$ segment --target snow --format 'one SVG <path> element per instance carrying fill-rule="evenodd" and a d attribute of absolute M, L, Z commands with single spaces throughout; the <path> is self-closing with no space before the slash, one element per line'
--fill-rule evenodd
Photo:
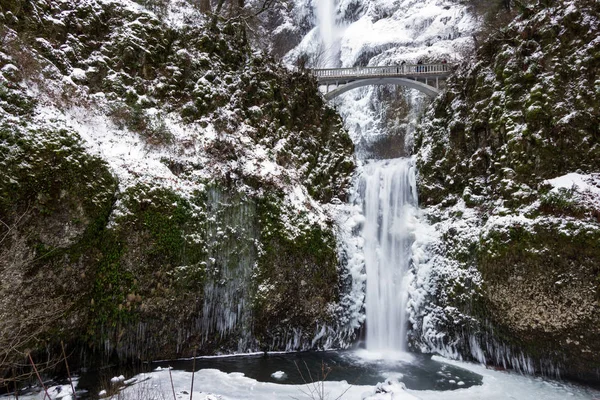
<path fill-rule="evenodd" d="M 48 394 L 51 400 L 75 400 L 73 393 L 72 386 L 69 384 L 65 384 L 63 385 L 57 385 L 46 388 Z M 35 400 L 40 399 L 48 399 L 43 390 L 36 394 L 27 394 L 19 397 L 19 399 Z M 0 395 L 0 398 L 5 399 L 16 399 L 15 397 L 11 396 Z M 73 383 L 74 387 L 77 388 L 78 380 L 74 378 Z M 76 390 L 79 399 L 81 394 L 79 390 L 77 389 Z"/>
<path fill-rule="evenodd" d="M 471 47 L 471 35 L 477 24 L 461 4 L 436 0 L 364 0 L 365 10 L 356 20 L 339 20 L 349 7 L 350 1 L 314 0 L 311 5 L 318 5 L 317 25 L 285 58 L 290 65 L 303 51 L 312 54 L 321 66 L 351 66 L 361 63 L 384 65 L 421 60 L 460 60 L 462 51 Z M 211 125 L 184 124 L 176 114 L 160 115 L 177 144 L 163 147 L 148 146 L 138 135 L 113 123 L 105 112 L 106 102 L 102 94 L 94 95 L 91 109 L 75 104 L 64 110 L 36 91 L 41 101 L 35 118 L 38 123 L 70 127 L 82 137 L 90 151 L 107 161 L 122 190 L 141 182 L 167 187 L 186 197 L 203 188 L 202 180 L 227 173 L 239 166 L 244 173 L 253 174 L 280 184 L 289 175 L 272 158 L 264 147 L 256 145 L 234 164 L 212 164 L 194 172 L 193 177 L 178 177 L 161 160 L 166 159 L 203 164 L 208 162 L 204 149 L 216 140 L 224 138 L 238 145 L 248 145 L 245 125 L 234 135 L 224 136 Z M 409 318 L 414 327 L 421 320 L 421 334 L 428 346 L 423 351 L 433 351 L 454 358 L 460 357 L 452 346 L 442 345 L 445 333 L 436 331 L 435 318 L 454 311 L 448 308 L 442 310 L 426 309 L 429 297 L 438 289 L 439 280 L 448 277 L 458 282 L 468 278 L 476 285 L 481 281 L 476 271 L 462 269 L 452 262 L 433 255 L 432 247 L 437 246 L 442 235 L 452 228 L 458 231 L 464 243 L 475 241 L 487 232 L 511 225 L 530 226 L 533 222 L 523 214 L 501 216 L 498 208 L 484 224 L 462 200 L 444 214 L 435 209 L 428 212 L 444 215 L 442 222 L 431 224 L 426 222 L 427 211 L 422 211 L 408 221 L 415 236 L 412 251 L 414 269 L 409 276 L 410 283 Z M 342 330 L 352 331 L 364 323 L 364 239 L 354 234 L 365 221 L 360 208 L 357 204 L 331 204 L 323 206 L 314 201 L 295 175 L 286 188 L 285 204 L 289 207 L 281 218 L 287 223 L 291 237 L 297 229 L 291 216 L 303 209 L 307 211 L 310 222 L 324 224 L 331 216 L 336 222 L 340 251 L 348 261 L 345 272 L 351 277 L 350 289 L 340 302 L 345 325 Z M 302 396 L 299 387 L 260 383 L 238 374 L 227 374 L 214 370 L 204 370 L 195 375 L 203 392 L 194 392 L 194 399 L 233 398 L 286 398 Z M 548 383 L 475 367 L 484 377 L 484 386 L 445 393 L 443 398 L 454 399 L 522 397 L 526 394 L 543 399 L 562 398 L 543 391 Z M 372 103 L 378 91 L 373 88 L 362 88 L 344 95 L 336 104 L 356 142 L 385 133 L 381 109 Z M 390 380 L 377 388 L 353 387 L 343 398 L 360 398 L 365 392 L 370 399 L 404 398 L 439 398 L 439 392 L 408 392 L 401 383 Z M 573 173 L 546 181 L 556 192 L 560 187 L 600 197 L 600 176 Z M 167 19 L 172 26 L 184 26 L 191 21 L 204 22 L 186 1 L 172 1 Z M 124 393 L 131 393 L 146 384 L 149 391 L 170 386 L 164 383 L 164 371 L 159 370 L 138 379 L 137 383 Z M 409 101 L 413 106 L 410 122 L 414 125 L 423 96 L 411 91 Z M 84 70 L 76 68 L 63 78 L 66 85 L 87 78 Z M 190 379 L 187 373 L 174 371 L 178 390 L 183 391 Z M 348 383 L 326 383 L 330 393 L 342 393 Z M 479 344 L 470 346 L 476 359 L 485 360 Z M 298 31 L 287 18 L 279 30 Z M 325 327 L 315 327 L 315 340 L 325 333 Z M 560 386 L 562 396 L 577 396 Z M 297 0 L 297 8 L 305 8 L 309 2 Z M 451 218 L 449 214 L 461 212 L 461 219 Z M 128 7 L 138 10 L 140 6 L 127 1 Z M 273 375 L 284 377 L 285 371 L 276 371 Z M 317 60 L 319 53 L 325 51 L 324 59 Z M 524 125 L 511 128 L 517 131 L 524 129 Z M 306 15 L 308 11 L 303 9 L 297 15 Z"/>
<path fill-rule="evenodd" d="M 242 122 L 233 129 L 222 128 L 212 122 L 220 118 L 224 121 L 239 117 L 232 114 L 239 111 L 227 105 L 198 121 L 188 122 L 179 115 L 180 108 L 165 105 L 154 99 L 151 89 L 134 98 L 141 107 L 127 107 L 118 100 L 121 93 L 112 92 L 108 81 L 105 93 L 90 94 L 90 88 L 80 84 L 92 75 L 93 68 L 85 65 L 102 65 L 106 56 L 98 50 L 76 64 L 79 68 L 68 65 L 64 71 L 54 67 L 52 73 L 39 80 L 25 82 L 28 94 L 37 101 L 34 116 L 26 121 L 32 130 L 67 130 L 82 139 L 82 145 L 88 152 L 104 160 L 118 183 L 117 199 L 133 187 L 159 189 L 164 187 L 184 199 L 192 199 L 208 191 L 215 180 L 232 184 L 232 191 L 251 199 L 262 198 L 270 191 L 284 193 L 280 219 L 285 225 L 283 230 L 292 239 L 301 233 L 305 233 L 308 226 L 319 226 L 328 231 L 332 229 L 332 217 L 343 204 L 331 204 L 324 206 L 311 196 L 304 181 L 306 171 L 278 164 L 280 153 L 290 151 L 284 131 L 277 145 L 257 143 L 256 128 Z M 157 16 L 132 1 L 99 0 L 68 3 L 78 5 L 85 4 L 98 8 L 99 2 L 132 10 L 129 17 L 134 18 L 110 33 L 112 41 L 118 42 L 126 38 L 134 46 L 139 45 L 142 35 L 136 36 L 134 31 L 144 24 L 160 26 L 163 22 L 175 29 L 186 29 L 190 25 L 203 25 L 204 18 L 198 18 L 197 10 L 189 1 L 172 0 L 165 15 Z M 341 328 L 344 345 L 349 345 L 359 323 L 361 303 L 360 296 L 356 296 L 358 304 L 346 297 L 344 306 L 330 304 L 331 313 L 353 315 L 345 319 Z M 146 130 L 127 127 L 132 111 L 143 113 L 141 117 L 148 128 L 164 130 L 170 140 L 150 141 Z M 329 339 L 339 331 L 331 327 L 316 326 L 311 334 L 320 337 L 325 346 L 340 345 Z M 110 218 L 109 227 L 129 212 L 121 200 L 117 200 Z M 176 57 L 208 57 L 199 51 L 182 49 L 177 52 Z M 299 338 L 308 333 L 294 332 L 289 335 L 290 343 L 301 346 Z M 114 72 L 106 79 L 121 83 L 124 72 Z M 232 70 L 229 77 L 235 85 L 240 78 L 239 73 Z M 135 84 L 121 88 L 129 94 L 135 94 Z M 8 63 L 4 68 L 5 73 L 16 72 L 16 67 Z M 78 46 L 61 47 L 57 52 L 75 51 Z M 199 241 L 200 233 L 191 233 L 187 239 Z M 225 150 L 219 150 L 218 144 L 226 143 Z M 199 84 L 213 85 L 203 78 Z M 261 107 L 254 107 L 251 111 L 261 113 Z M 260 240 L 254 243 L 260 253 Z M 182 72 L 173 67 L 172 74 Z M 52 43 L 45 42 L 49 49 Z"/>
<path fill-rule="evenodd" d="M 483 376 L 483 384 L 463 389 L 461 380 L 456 382 L 457 389 L 448 391 L 422 390 L 409 390 L 401 381 L 401 376 L 389 378 L 375 386 L 352 385 L 344 381 L 339 382 L 329 381 L 323 383 L 324 392 L 330 399 L 351 400 L 359 399 L 366 400 L 481 400 L 503 400 L 507 399 L 522 400 L 536 399 L 540 400 L 589 399 L 597 398 L 600 393 L 592 389 L 545 379 L 488 369 L 481 365 L 450 360 L 434 355 L 435 361 L 456 366 Z M 313 385 L 290 385 L 260 382 L 236 372 L 227 373 L 214 369 L 205 369 L 194 372 L 194 390 L 190 398 L 190 392 L 192 373 L 172 369 L 171 374 L 177 399 L 207 400 L 211 399 L 230 400 L 287 400 L 291 398 L 304 399 L 311 398 L 306 395 Z M 172 398 L 171 379 L 167 368 L 148 373 L 137 375 L 129 380 L 131 385 L 123 388 L 120 393 L 108 398 L 128 400 Z M 48 388 L 52 399 L 71 399 L 69 386 L 64 385 Z M 43 392 L 38 394 L 19 396 L 22 400 L 35 400 L 43 398 Z M 274 375 L 286 372 L 278 370 Z M 317 387 L 321 387 L 321 382 L 316 382 Z"/>
<path fill-rule="evenodd" d="M 570 173 L 544 182 L 552 186 L 553 186 L 553 191 L 557 192 L 559 188 L 568 189 L 574 189 L 580 192 L 587 192 L 600 197 L 600 174 L 591 174 L 586 175 L 577 173 Z"/>
<path fill-rule="evenodd" d="M 351 67 L 357 65 L 394 65 L 402 62 L 413 63 L 417 61 L 432 62 L 446 59 L 450 62 L 461 62 L 472 45 L 472 38 L 479 24 L 459 2 L 432 0 L 411 0 L 315 1 L 296 0 L 295 14 L 299 21 L 305 21 L 311 10 L 315 10 L 314 27 L 304 37 L 298 46 L 288 53 L 284 60 L 291 66 L 302 53 L 308 54 L 313 67 Z M 413 268 L 409 275 L 410 284 L 409 317 L 415 335 L 423 345 L 421 351 L 438 353 L 456 359 L 463 357 L 446 332 L 439 330 L 445 322 L 465 326 L 473 321 L 454 308 L 436 305 L 444 304 L 448 282 L 463 288 L 466 296 L 474 295 L 482 283 L 481 275 L 474 266 L 466 266 L 440 254 L 465 251 L 486 239 L 491 232 L 506 232 L 515 225 L 529 230 L 541 222 L 565 227 L 567 223 L 586 229 L 594 227 L 587 223 L 559 218 L 532 219 L 529 214 L 540 204 L 534 204 L 514 212 L 499 202 L 485 215 L 466 205 L 462 199 L 458 199 L 457 205 L 446 208 L 438 207 L 422 210 L 414 218 L 410 230 L 414 231 L 415 240 L 412 246 Z M 380 101 L 380 88 L 364 87 L 348 92 L 332 102 L 341 115 L 361 156 L 361 146 L 389 133 L 389 125 L 385 122 L 387 106 Z M 338 235 L 349 259 L 348 266 L 354 286 L 351 297 L 355 306 L 365 303 L 358 288 L 364 286 L 364 241 L 351 234 L 363 225 L 362 210 L 348 207 L 346 215 L 339 214 L 338 224 L 344 228 Z M 600 209 L 600 175 L 569 174 L 546 182 L 557 192 L 559 188 L 575 189 L 574 199 L 596 210 Z M 407 102 L 412 110 L 402 123 L 407 133 L 406 147 L 409 152 L 413 143 L 411 138 L 420 110 L 427 103 L 422 95 L 414 91 L 406 91 Z M 514 198 L 530 196 L 534 189 L 517 184 L 509 178 L 502 183 L 514 191 Z M 482 362 L 487 362 L 483 349 L 486 345 L 468 337 L 471 356 Z M 509 140 L 521 141 L 527 124 L 511 124 L 506 127 Z M 523 355 L 512 355 L 514 365 L 520 365 L 523 371 L 534 372 L 532 361 Z M 427 142 L 420 152 L 422 159 L 430 161 L 432 144 Z M 360 8 L 351 19 L 348 10 L 357 4 Z M 475 201 L 483 197 L 465 193 L 465 197 Z M 497 89 L 493 96 L 504 98 L 505 92 Z M 566 124 L 577 115 L 569 115 L 560 122 Z M 493 82 L 492 75 L 482 77 L 488 82 Z M 446 243 L 446 236 L 454 236 L 453 242 Z M 449 175 L 446 180 L 452 184 L 456 178 Z M 505 171 L 509 177 L 515 171 Z M 363 321 L 357 314 L 355 321 Z M 532 59 L 540 56 L 534 52 Z M 533 88 L 543 91 L 545 87 Z M 453 103 L 455 109 L 461 104 Z M 365 173 L 359 169 L 357 175 Z"/>
<path fill-rule="evenodd" d="M 271 383 L 259 382 L 253 379 L 246 377 L 241 373 L 225 373 L 215 369 L 204 369 L 194 373 L 194 391 L 190 397 L 191 373 L 180 371 L 172 371 L 173 382 L 177 398 L 189 398 L 193 400 L 207 400 L 212 397 L 224 400 L 289 399 L 293 397 L 305 398 L 302 391 L 306 391 L 306 387 L 299 385 L 284 385 Z M 172 397 L 171 392 L 169 373 L 163 371 L 137 375 L 138 383 L 124 390 L 124 400 L 138 398 L 137 394 L 141 391 L 157 397 L 162 392 L 166 398 Z M 363 392 L 367 391 L 368 387 L 357 386 L 353 387 L 345 382 L 326 382 L 325 387 L 327 393 L 331 393 L 333 399 L 349 387 L 346 398 L 359 398 Z"/>
<path fill-rule="evenodd" d="M 166 19 L 171 26 L 179 28 L 192 25 L 202 25 L 205 21 L 204 14 L 200 13 L 196 7 L 192 3 L 187 0 L 171 0 L 169 5 L 168 14 Z"/>
<path fill-rule="evenodd" d="M 147 144 L 140 135 L 116 124 L 106 113 L 107 102 L 103 95 L 94 95 L 91 105 L 83 106 L 73 105 L 63 108 L 54 103 L 52 99 L 36 87 L 32 86 L 29 93 L 40 99 L 36 112 L 35 121 L 40 126 L 51 124 L 59 128 L 68 127 L 80 135 L 91 154 L 97 155 L 108 163 L 112 173 L 117 177 L 120 191 L 124 191 L 129 187 L 142 183 L 171 189 L 184 198 L 191 198 L 198 191 L 203 191 L 204 183 L 218 176 L 224 176 L 238 169 L 249 175 L 254 175 L 265 181 L 270 181 L 283 188 L 286 194 L 285 205 L 290 209 L 296 210 L 291 214 L 299 214 L 298 210 L 305 210 L 309 221 L 324 227 L 330 218 L 325 212 L 322 206 L 309 195 L 304 185 L 300 184 L 299 172 L 284 169 L 274 161 L 272 151 L 259 144 L 252 143 L 244 130 L 251 129 L 245 125 L 235 136 L 219 133 L 210 122 L 205 128 L 196 123 L 184 123 L 177 113 L 165 114 L 156 109 L 149 109 L 147 113 L 150 125 L 161 123 L 174 138 L 172 145 L 154 146 Z M 217 140 L 228 140 L 235 146 L 240 146 L 243 157 L 227 163 L 214 163 L 204 150 Z M 204 166 L 188 175 L 177 176 L 165 165 L 165 159 L 185 164 L 198 164 Z M 289 227 L 290 237 L 300 232 L 298 226 L 290 222 Z M 253 192 L 249 187 L 240 187 L 241 191 Z M 283 182 L 289 178 L 292 185 Z M 291 220 L 284 217 L 284 221 Z"/>
<path fill-rule="evenodd" d="M 86 72 L 83 70 L 79 68 L 74 68 L 71 73 L 71 78 L 77 80 L 85 80 L 86 78 Z"/>
<path fill-rule="evenodd" d="M 351 67 L 357 65 L 394 65 L 404 61 L 408 63 L 441 61 L 445 59 L 451 62 L 462 61 L 462 54 L 472 46 L 472 36 L 478 25 L 465 6 L 456 2 L 433 0 L 365 0 L 358 3 L 358 12 L 350 19 L 350 9 L 356 9 L 356 2 L 327 0 L 317 1 L 296 0 L 294 15 L 298 24 L 312 14 L 314 26 L 302 39 L 299 45 L 288 53 L 284 59 L 291 67 L 300 55 L 307 54 L 313 67 Z M 414 269 L 408 275 L 410 298 L 408 304 L 410 322 L 416 327 L 417 321 L 423 321 L 423 336 L 428 338 L 429 348 L 424 351 L 436 351 L 451 357 L 459 357 L 455 350 L 441 344 L 443 334 L 435 330 L 436 311 L 442 316 L 444 310 L 426 310 L 439 284 L 441 277 L 478 280 L 475 272 L 462 270 L 457 264 L 431 255 L 431 251 L 438 245 L 442 234 L 451 227 L 444 225 L 429 225 L 425 212 L 419 212 L 411 217 L 409 231 L 414 232 L 415 238 L 412 248 Z M 363 87 L 346 93 L 335 100 L 334 105 L 341 115 L 357 148 L 359 157 L 363 157 L 363 147 L 390 132 L 384 120 L 387 106 L 379 100 L 380 89 L 376 87 Z M 348 261 L 348 270 L 353 281 L 349 296 L 353 318 L 358 325 L 364 321 L 365 271 L 364 240 L 356 234 L 365 222 L 356 191 L 350 205 L 337 212 L 338 238 Z M 426 102 L 423 95 L 416 91 L 406 90 L 405 94 L 410 110 L 407 117 L 397 123 L 405 133 L 405 148 L 410 151 L 413 141 L 412 137 L 422 108 Z M 469 240 L 476 240 L 476 232 L 472 228 L 479 222 L 473 215 L 471 220 L 463 225 L 461 232 L 470 232 Z M 355 175 L 359 176 L 365 172 L 360 167 Z"/>
<path fill-rule="evenodd" d="M 123 375 L 112 377 L 110 381 L 114 384 L 125 381 L 125 377 Z"/>
<path fill-rule="evenodd" d="M 343 315 L 346 317 L 341 320 L 346 323 L 344 327 L 349 332 L 353 332 L 359 328 L 365 321 L 364 305 L 365 295 L 366 275 L 364 265 L 364 251 L 363 253 L 364 239 L 357 232 L 364 222 L 364 217 L 362 213 L 362 207 L 353 200 L 346 204 L 331 204 L 326 207 L 336 224 L 336 235 L 339 248 L 340 258 L 347 260 L 346 266 L 342 276 L 345 278 L 349 275 L 350 281 L 350 287 L 340 302 L 343 307 Z"/>
<path fill-rule="evenodd" d="M 472 47 L 472 36 L 479 24 L 467 11 L 466 6 L 455 2 L 432 0 L 417 1 L 413 0 L 366 0 L 359 2 L 361 13 L 354 19 L 346 18 L 349 8 L 355 7 L 357 2 L 324 0 L 314 1 L 297 0 L 294 15 L 299 25 L 307 15 L 311 15 L 311 6 L 315 9 L 314 28 L 305 35 L 299 45 L 285 56 L 284 61 L 292 67 L 300 55 L 307 54 L 312 67 L 350 67 L 367 64 L 371 66 L 399 64 L 403 61 L 414 64 L 419 60 L 435 62 L 445 59 L 450 62 L 461 61 L 465 52 Z M 365 87 L 350 91 L 335 100 L 336 108 L 345 120 L 345 125 L 356 144 L 387 134 L 382 109 L 386 107 L 377 101 L 378 91 L 377 87 Z M 418 105 L 423 99 L 423 95 L 412 92 L 410 101 L 418 113 Z M 417 112 L 410 118 L 416 120 Z"/>
<path fill-rule="evenodd" d="M 284 371 L 277 371 L 270 375 L 275 379 L 282 380 L 286 378 L 287 375 L 286 374 Z"/>

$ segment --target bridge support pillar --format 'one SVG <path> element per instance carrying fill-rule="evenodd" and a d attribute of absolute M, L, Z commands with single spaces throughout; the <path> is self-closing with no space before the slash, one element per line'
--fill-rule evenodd
<path fill-rule="evenodd" d="M 436 77 L 436 89 L 439 89 L 439 79 L 440 78 Z"/>

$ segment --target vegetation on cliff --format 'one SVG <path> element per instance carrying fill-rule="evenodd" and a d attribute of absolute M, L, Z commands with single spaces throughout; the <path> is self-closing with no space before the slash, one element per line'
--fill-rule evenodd
<path fill-rule="evenodd" d="M 457 349 L 476 358 L 530 371 L 554 373 L 559 369 L 563 376 L 595 380 L 600 367 L 600 341 L 596 327 L 600 325 L 600 248 L 597 241 L 600 230 L 597 172 L 600 168 L 600 11 L 596 1 L 537 1 L 520 7 L 517 18 L 481 43 L 474 58 L 460 68 L 446 90 L 433 104 L 416 139 L 420 200 L 434 218 L 444 243 L 438 249 L 448 262 L 457 264 L 460 278 L 440 275 L 436 292 L 437 325 L 448 333 L 441 343 L 431 345 Z M 457 321 L 464 330 L 450 329 Z M 563 181 L 573 182 L 561 189 Z"/>
<path fill-rule="evenodd" d="M 207 19 L 191 7 L 170 11 L 160 19 L 135 3 L 105 0 L 67 1 L 0 1 L 1 40 L 0 65 L 0 248 L 0 375 L 21 361 L 26 351 L 44 350 L 53 355 L 60 340 L 96 356 L 138 360 L 189 355 L 197 349 L 205 353 L 269 349 L 296 349 L 336 342 L 334 331 L 313 340 L 322 327 L 336 322 L 336 304 L 343 299 L 338 276 L 340 265 L 331 221 L 322 205 L 345 197 L 353 167 L 353 147 L 336 113 L 325 105 L 312 78 L 304 71 L 290 72 L 250 45 L 242 22 Z"/>

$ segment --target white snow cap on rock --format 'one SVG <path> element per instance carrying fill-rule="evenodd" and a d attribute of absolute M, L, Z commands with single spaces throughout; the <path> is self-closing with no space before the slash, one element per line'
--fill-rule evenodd
<path fill-rule="evenodd" d="M 600 174 L 588 174 L 586 175 L 578 173 L 570 173 L 544 182 L 553 186 L 553 191 L 556 191 L 561 188 L 570 189 L 574 189 L 580 192 L 589 192 L 600 197 Z"/>

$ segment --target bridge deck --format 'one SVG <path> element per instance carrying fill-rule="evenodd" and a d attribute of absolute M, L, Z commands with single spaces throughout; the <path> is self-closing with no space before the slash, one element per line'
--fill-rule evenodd
<path fill-rule="evenodd" d="M 357 80 L 364 79 L 391 77 L 396 77 L 421 80 L 428 79 L 445 78 L 449 76 L 452 68 L 451 64 L 403 64 L 405 65 L 367 67 L 345 68 L 313 69 L 313 73 L 317 78 L 319 84 L 342 84 Z"/>

